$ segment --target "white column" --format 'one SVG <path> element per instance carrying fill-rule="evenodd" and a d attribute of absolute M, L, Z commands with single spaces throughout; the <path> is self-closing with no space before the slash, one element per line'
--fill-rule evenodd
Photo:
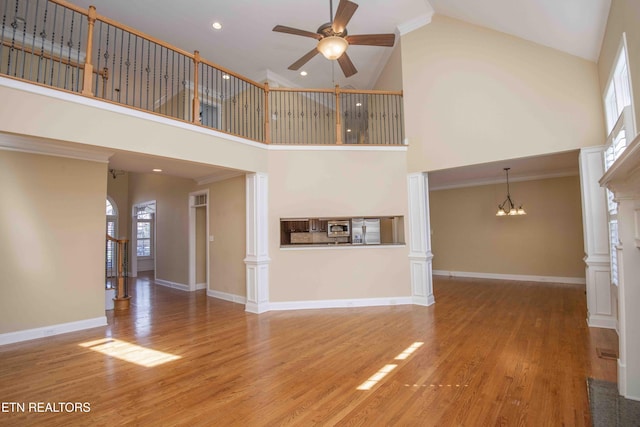
<path fill-rule="evenodd" d="M 616 193 L 616 199 L 619 203 L 618 208 L 618 230 L 620 243 L 618 247 L 619 328 L 619 342 L 618 381 L 619 393 L 629 399 L 640 400 L 640 310 L 638 310 L 638 301 L 640 301 L 640 242 L 637 240 L 640 226 L 640 182 L 639 187 L 633 195 L 628 192 L 624 194 Z"/>
<path fill-rule="evenodd" d="M 617 325 L 617 316 L 614 296 L 615 290 L 611 286 L 606 193 L 598 182 L 604 173 L 604 163 L 603 158 L 604 146 L 581 148 L 579 159 L 582 202 L 583 229 L 586 272 L 586 285 L 588 314 L 587 321 L 589 326 L 615 329 Z"/>
<path fill-rule="evenodd" d="M 269 266 L 270 260 L 268 252 L 268 175 L 263 173 L 246 174 L 246 256 L 244 260 L 246 267 L 246 276 L 247 296 L 246 311 L 253 313 L 262 313 L 269 310 Z"/>
<path fill-rule="evenodd" d="M 432 272 L 432 258 L 430 232 L 429 207 L 428 178 L 426 173 L 413 173 L 408 176 L 409 221 L 410 271 L 413 304 L 428 306 L 436 303 L 433 293 Z"/>

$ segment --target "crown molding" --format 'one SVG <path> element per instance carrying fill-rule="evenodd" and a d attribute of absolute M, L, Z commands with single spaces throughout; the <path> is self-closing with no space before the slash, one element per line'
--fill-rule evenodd
<path fill-rule="evenodd" d="M 398 25 L 397 29 L 400 35 L 403 36 L 411 32 L 431 23 L 432 18 L 434 14 L 433 8 L 427 3 L 430 11 Z"/>
<path fill-rule="evenodd" d="M 504 177 L 491 177 L 491 178 L 467 180 L 449 184 L 437 185 L 439 184 L 430 185 L 429 191 L 449 190 L 452 189 L 499 184 L 504 184 L 506 181 Z M 547 173 L 524 175 L 514 177 L 510 176 L 509 179 L 509 183 L 517 182 L 532 181 L 573 176 L 578 176 L 579 172 L 578 168 L 570 168 Z"/>
<path fill-rule="evenodd" d="M 80 146 L 75 144 L 50 140 L 40 139 L 28 136 L 0 133 L 0 150 L 14 151 L 35 154 L 67 158 L 104 163 L 108 163 L 109 159 L 115 152 L 98 148 Z"/>

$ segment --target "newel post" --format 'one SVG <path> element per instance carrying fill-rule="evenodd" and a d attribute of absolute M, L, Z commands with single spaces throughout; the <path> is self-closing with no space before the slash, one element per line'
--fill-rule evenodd
<path fill-rule="evenodd" d="M 340 90 L 339 85 L 335 85 L 336 103 L 336 144 L 340 145 L 343 143 L 342 138 L 342 126 L 341 122 L 340 101 Z"/>
<path fill-rule="evenodd" d="M 94 96 L 94 93 L 92 92 L 93 72 L 92 58 L 93 40 L 94 26 L 97 16 L 96 9 L 94 6 L 90 6 L 88 12 L 88 25 L 87 44 L 84 68 L 82 94 L 88 96 Z"/>
<path fill-rule="evenodd" d="M 269 85 L 267 81 L 264 86 L 265 101 L 264 110 L 265 117 L 264 118 L 264 142 L 267 144 L 271 144 L 270 126 L 269 95 Z"/>
<path fill-rule="evenodd" d="M 192 109 L 193 113 L 192 120 L 193 123 L 200 123 L 200 105 L 198 91 L 198 84 L 199 86 L 198 77 L 198 66 L 201 61 L 199 51 L 195 50 L 194 53 L 194 74 L 193 93 L 194 91 Z"/>

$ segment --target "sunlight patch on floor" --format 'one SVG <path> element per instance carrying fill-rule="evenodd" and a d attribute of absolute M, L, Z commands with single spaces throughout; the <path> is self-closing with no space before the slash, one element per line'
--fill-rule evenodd
<path fill-rule="evenodd" d="M 370 390 L 377 384 L 389 373 L 399 365 L 395 364 L 387 364 L 377 372 L 359 386 L 358 385 L 357 390 Z M 423 342 L 414 342 L 394 358 L 396 360 L 405 360 L 411 356 L 414 352 L 424 344 Z"/>
<path fill-rule="evenodd" d="M 381 380 L 390 372 L 398 366 L 394 364 L 388 364 L 382 368 L 375 374 L 357 388 L 359 390 L 370 390 L 374 386 Z"/>
<path fill-rule="evenodd" d="M 88 348 L 106 355 L 112 357 L 142 366 L 147 367 L 154 367 L 169 362 L 180 359 L 182 357 L 133 344 L 120 340 L 112 338 L 105 338 L 98 340 L 79 344 L 81 347 Z"/>
<path fill-rule="evenodd" d="M 424 344 L 423 342 L 414 342 L 414 343 L 397 356 L 396 355 L 395 360 L 404 360 L 406 359 L 414 352 Z"/>

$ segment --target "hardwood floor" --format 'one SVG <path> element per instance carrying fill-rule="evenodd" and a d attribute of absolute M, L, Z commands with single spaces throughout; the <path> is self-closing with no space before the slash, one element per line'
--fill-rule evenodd
<path fill-rule="evenodd" d="M 257 315 L 244 313 L 244 306 L 206 297 L 204 291 L 187 293 L 154 285 L 147 279 L 138 279 L 130 312 L 109 315 L 110 326 L 0 347 L 0 402 L 25 402 L 25 412 L 0 413 L 0 425 L 238 425 L 245 426 L 306 425 L 483 426 L 487 425 L 568 426 L 590 425 L 586 377 L 616 381 L 616 361 L 597 358 L 596 347 L 618 349 L 615 331 L 587 328 L 585 292 L 582 286 L 462 279 L 435 278 L 436 304 L 430 307 L 406 306 L 273 312 Z M 89 402 L 91 412 L 29 412 L 28 402 Z"/>

